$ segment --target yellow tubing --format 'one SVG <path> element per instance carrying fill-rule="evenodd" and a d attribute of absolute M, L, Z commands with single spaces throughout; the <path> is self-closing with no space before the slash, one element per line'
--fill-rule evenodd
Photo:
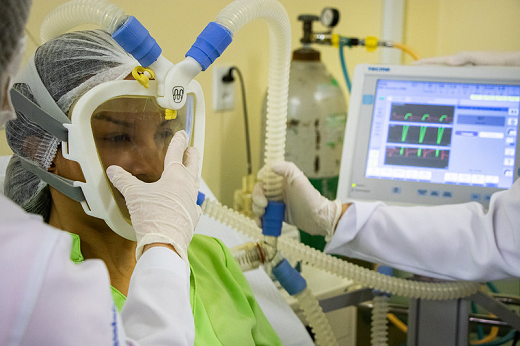
<path fill-rule="evenodd" d="M 393 323 L 396 327 L 404 333 L 407 333 L 407 325 L 404 323 L 399 319 L 392 313 L 388 313 L 387 316 L 388 320 Z"/>
<path fill-rule="evenodd" d="M 499 327 L 494 326 L 492 327 L 491 328 L 490 333 L 485 337 L 481 339 L 473 341 L 470 342 L 470 345 L 479 345 L 490 342 L 496 339 L 499 331 Z M 495 315 L 490 313 L 490 316 L 495 317 L 497 317 Z"/>
<path fill-rule="evenodd" d="M 399 49 L 404 52 L 411 56 L 414 60 L 419 60 L 419 57 L 415 51 L 414 51 L 409 47 L 404 44 L 400 43 L 393 43 L 393 47 Z"/>

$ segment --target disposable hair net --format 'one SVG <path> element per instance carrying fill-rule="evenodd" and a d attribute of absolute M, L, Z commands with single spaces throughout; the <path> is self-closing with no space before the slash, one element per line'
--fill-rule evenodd
<path fill-rule="evenodd" d="M 0 0 L 1 7 L 0 16 L 0 71 L 5 71 L 13 56 L 16 52 L 23 34 L 26 22 L 29 14 L 29 10 L 32 2 L 31 0 Z"/>
<path fill-rule="evenodd" d="M 34 56 L 34 62 L 40 78 L 47 90 L 61 110 L 68 115 L 71 105 L 85 93 L 92 88 L 104 82 L 124 79 L 138 63 L 135 59 L 124 51 L 110 36 L 107 32 L 100 30 L 91 30 L 65 34 L 47 42 L 38 48 Z M 47 184 L 32 173 L 21 167 L 19 155 L 36 163 L 43 169 L 48 170 L 56 154 L 59 144 L 59 140 L 28 119 L 21 112 L 17 111 L 17 119 L 7 123 L 6 128 L 7 141 L 14 153 L 7 170 L 4 185 L 5 195 L 30 212 L 39 214 L 47 218 L 50 208 L 50 196 Z M 15 88 L 34 101 L 32 94 L 31 87 L 26 84 L 15 84 Z"/>
<path fill-rule="evenodd" d="M 25 25 L 29 14 L 29 10 L 32 2 L 31 0 L 0 0 L 0 75 L 0 99 L 3 103 L 4 98 L 5 86 L 8 80 L 9 76 L 13 76 L 16 72 L 13 66 L 17 66 L 13 60 L 19 55 L 19 51 L 22 47 L 21 43 L 24 32 Z"/>

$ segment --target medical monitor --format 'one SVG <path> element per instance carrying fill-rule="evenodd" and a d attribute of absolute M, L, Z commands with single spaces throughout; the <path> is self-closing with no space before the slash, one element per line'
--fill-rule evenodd
<path fill-rule="evenodd" d="M 520 96 L 520 68 L 504 67 L 393 66 L 371 65 L 358 65 L 355 70 L 339 179 L 338 196 L 341 200 L 380 200 L 392 204 L 405 204 L 434 205 L 477 201 L 487 207 L 492 193 L 510 188 L 520 174 L 520 154 L 518 149 Z"/>

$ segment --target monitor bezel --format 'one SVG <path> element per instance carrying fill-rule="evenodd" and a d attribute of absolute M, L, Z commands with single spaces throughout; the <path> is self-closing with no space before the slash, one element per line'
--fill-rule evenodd
<path fill-rule="evenodd" d="M 470 186 L 400 180 L 369 178 L 365 177 L 365 171 L 367 164 L 368 151 L 374 104 L 363 104 L 364 95 L 375 95 L 378 79 L 429 82 L 454 83 L 470 83 L 508 85 L 520 86 L 520 68 L 506 67 L 483 67 L 477 66 L 463 67 L 429 66 L 381 65 L 360 64 L 356 67 L 353 80 L 353 85 L 348 115 L 337 194 L 337 198 L 345 202 L 352 200 L 369 201 L 382 201 L 389 204 L 404 205 L 436 205 L 460 203 L 476 201 L 487 207 L 491 196 L 495 192 L 505 190 L 501 188 L 468 185 Z M 520 151 L 517 147 L 513 175 L 513 181 L 520 177 Z M 520 131 L 517 131 L 517 145 L 520 138 Z"/>

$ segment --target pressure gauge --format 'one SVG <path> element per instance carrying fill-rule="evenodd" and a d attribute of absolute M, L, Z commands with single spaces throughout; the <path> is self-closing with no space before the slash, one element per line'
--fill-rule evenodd
<path fill-rule="evenodd" d="M 339 12 L 336 8 L 327 7 L 322 10 L 320 17 L 320 21 L 322 25 L 328 28 L 331 28 L 337 25 L 339 21 Z"/>

